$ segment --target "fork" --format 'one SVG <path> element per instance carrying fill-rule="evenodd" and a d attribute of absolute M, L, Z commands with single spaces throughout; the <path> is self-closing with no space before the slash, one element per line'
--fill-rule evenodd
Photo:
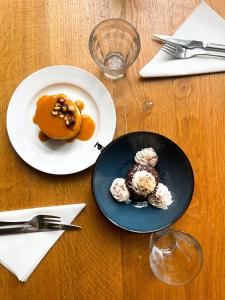
<path fill-rule="evenodd" d="M 212 56 L 220 58 L 225 58 L 225 53 L 224 55 L 221 53 L 210 51 L 198 48 L 192 49 L 183 48 L 182 46 L 173 44 L 166 43 L 162 48 L 163 51 L 171 56 L 175 58 L 181 59 L 185 59 L 190 58 L 196 56 Z"/>
<path fill-rule="evenodd" d="M 28 226 L 33 227 L 38 229 L 43 228 L 47 226 L 52 226 L 60 224 L 60 217 L 56 216 L 48 215 L 38 215 L 27 221 L 16 221 L 12 222 L 4 221 L 0 221 L 0 227 L 3 226 L 10 226 L 15 225 L 13 226 L 22 225 L 21 227 L 26 227 Z"/>
<path fill-rule="evenodd" d="M 70 225 L 64 224 L 63 225 L 60 221 L 60 217 L 56 216 L 48 215 L 38 215 L 27 221 L 18 221 L 12 222 L 4 221 L 0 221 L 0 234 L 5 233 L 13 233 L 32 232 L 39 231 L 58 230 L 73 230 L 80 229 L 83 228 L 77 225 L 68 224 Z"/>

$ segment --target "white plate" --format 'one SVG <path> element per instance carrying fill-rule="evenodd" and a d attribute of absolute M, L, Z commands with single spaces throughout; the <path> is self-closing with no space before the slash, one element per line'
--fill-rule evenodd
<path fill-rule="evenodd" d="M 113 101 L 109 93 L 102 83 L 95 77 L 86 71 L 75 67 L 67 66 L 54 66 L 45 68 L 33 73 L 20 83 L 12 96 L 8 107 L 7 116 L 7 129 L 9 138 L 15 150 L 24 161 L 33 167 L 41 171 L 52 174 L 68 174 L 78 172 L 85 169 L 94 164 L 100 153 L 99 145 L 106 146 L 113 138 L 116 125 L 116 115 Z M 86 104 L 83 113 L 89 114 L 93 119 L 96 125 L 94 135 L 87 141 L 76 140 L 71 143 L 55 140 L 49 140 L 45 142 L 40 141 L 38 137 L 39 131 L 38 126 L 33 123 L 32 119 L 35 112 L 37 99 L 43 95 L 48 94 L 58 94 L 63 93 L 73 100 L 80 99 Z"/>

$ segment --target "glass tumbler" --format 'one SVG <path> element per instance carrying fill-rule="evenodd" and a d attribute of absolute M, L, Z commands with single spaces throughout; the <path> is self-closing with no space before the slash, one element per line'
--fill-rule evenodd
<path fill-rule="evenodd" d="M 198 275 L 202 268 L 203 262 L 203 255 L 201 247 L 199 244 L 191 235 L 171 229 L 170 228 L 152 234 L 150 238 L 150 253 L 149 257 L 150 263 L 151 268 L 155 276 L 160 280 L 168 284 L 173 285 L 184 285 L 188 283 Z"/>
<path fill-rule="evenodd" d="M 136 60 L 140 51 L 140 40 L 139 35 L 135 28 L 131 24 L 124 20 L 115 18 L 105 20 L 98 24 L 93 30 L 90 36 L 89 41 L 89 50 L 92 57 L 97 64 L 105 75 L 107 77 L 114 80 L 123 77 L 127 68 Z"/>

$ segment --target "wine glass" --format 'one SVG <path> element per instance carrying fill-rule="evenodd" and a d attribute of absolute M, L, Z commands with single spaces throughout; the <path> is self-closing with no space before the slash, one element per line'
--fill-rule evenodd
<path fill-rule="evenodd" d="M 190 235 L 185 233 L 168 228 L 158 232 L 152 234 L 150 238 L 150 253 L 149 257 L 150 263 L 151 268 L 155 276 L 160 280 L 168 284 L 173 285 L 184 285 L 188 283 L 192 280 L 198 275 L 202 268 L 203 262 L 203 255 L 201 247 L 197 241 Z"/>

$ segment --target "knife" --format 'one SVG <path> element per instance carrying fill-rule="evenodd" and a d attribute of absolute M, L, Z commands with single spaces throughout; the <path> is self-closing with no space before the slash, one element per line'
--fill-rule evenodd
<path fill-rule="evenodd" d="M 66 230 L 77 230 L 83 228 L 81 227 L 76 225 L 68 224 L 70 225 L 64 224 L 58 224 L 52 228 L 46 228 L 40 229 L 30 226 L 17 227 L 7 226 L 1 226 L 0 229 L 0 235 L 17 234 L 22 233 L 26 233 L 43 232 L 51 231 Z"/>
<path fill-rule="evenodd" d="M 188 49 L 201 48 L 208 50 L 221 51 L 225 51 L 225 45 L 208 42 L 199 41 L 195 40 L 187 40 L 164 35 L 152 34 L 153 38 L 154 38 L 163 42 L 166 43 L 176 44 Z"/>

